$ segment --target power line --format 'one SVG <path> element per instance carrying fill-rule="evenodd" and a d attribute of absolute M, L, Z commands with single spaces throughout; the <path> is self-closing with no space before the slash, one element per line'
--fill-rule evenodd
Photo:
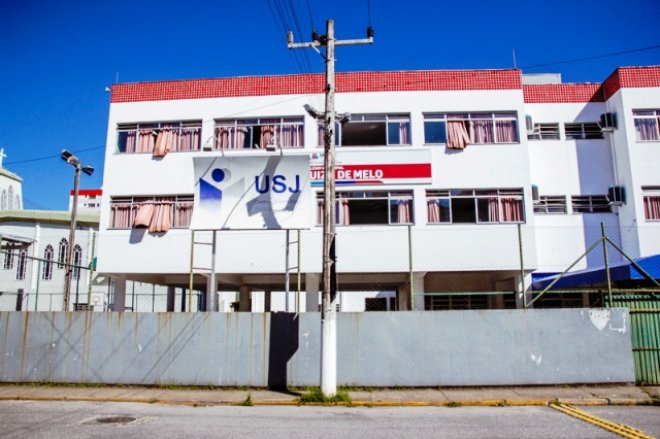
<path fill-rule="evenodd" d="M 21 160 L 10 162 L 5 163 L 5 165 L 11 165 L 25 163 L 40 161 L 47 160 L 60 157 L 60 153 L 55 155 L 52 155 L 41 157 L 29 159 Z M 99 146 L 95 147 L 77 150 L 76 153 L 78 153 L 90 151 L 105 148 L 105 146 Z"/>
<path fill-rule="evenodd" d="M 660 45 L 654 45 L 647 47 L 627 50 L 598 55 L 567 60 L 534 65 L 522 67 L 522 69 L 529 69 L 549 66 L 558 65 L 591 60 L 605 58 L 627 54 L 634 53 L 651 50 L 660 49 Z"/>

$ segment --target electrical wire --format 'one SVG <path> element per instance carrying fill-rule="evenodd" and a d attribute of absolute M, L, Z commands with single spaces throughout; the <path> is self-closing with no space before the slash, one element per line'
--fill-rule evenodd
<path fill-rule="evenodd" d="M 627 54 L 640 52 L 644 51 L 660 49 L 660 45 L 655 45 L 647 47 L 627 50 L 592 56 L 572 59 L 568 60 L 546 63 L 522 67 L 520 69 L 530 69 L 558 65 L 566 64 L 605 58 L 617 56 Z"/>
<path fill-rule="evenodd" d="M 35 158 L 30 159 L 20 160 L 5 163 L 2 165 L 12 165 L 33 162 L 47 160 L 60 157 L 60 153 L 55 155 L 52 155 Z M 81 149 L 74 152 L 77 154 L 89 151 L 101 149 L 105 148 L 105 146 L 100 146 L 91 148 Z"/>

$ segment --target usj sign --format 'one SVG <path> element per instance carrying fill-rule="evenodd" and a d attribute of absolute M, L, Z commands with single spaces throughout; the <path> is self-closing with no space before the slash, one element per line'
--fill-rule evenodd
<path fill-rule="evenodd" d="M 190 228 L 198 230 L 247 229 L 304 229 L 310 227 L 311 194 L 310 173 L 310 160 L 308 156 L 296 156 L 275 155 L 256 157 L 220 157 L 212 158 L 200 157 L 194 158 L 194 172 L 196 185 L 194 210 Z"/>

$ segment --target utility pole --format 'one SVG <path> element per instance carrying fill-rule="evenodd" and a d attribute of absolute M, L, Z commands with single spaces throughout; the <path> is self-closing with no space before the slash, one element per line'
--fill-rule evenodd
<path fill-rule="evenodd" d="M 335 244 L 336 229 L 335 208 L 335 123 L 336 119 L 335 106 L 335 46 L 346 45 L 373 44 L 373 30 L 370 26 L 367 31 L 368 39 L 335 40 L 334 33 L 334 20 L 327 20 L 326 35 L 319 37 L 315 31 L 312 35 L 312 42 L 302 43 L 294 43 L 292 31 L 287 34 L 289 49 L 310 48 L 317 50 L 321 46 L 326 46 L 326 85 L 325 90 L 326 94 L 324 120 L 325 125 L 324 140 L 324 200 L 323 233 L 322 299 L 321 316 L 321 388 L 323 395 L 332 396 L 336 394 L 337 386 L 337 339 L 336 316 L 337 294 Z"/>

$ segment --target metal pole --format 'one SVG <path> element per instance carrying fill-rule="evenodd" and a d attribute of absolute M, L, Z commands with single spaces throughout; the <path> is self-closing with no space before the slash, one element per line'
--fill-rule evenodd
<path fill-rule="evenodd" d="M 64 291 L 63 304 L 63 311 L 69 311 L 70 301 L 70 293 L 73 270 L 72 264 L 73 252 L 73 248 L 75 244 L 75 232 L 77 216 L 77 207 L 79 187 L 79 182 L 81 169 L 82 169 L 80 165 L 75 166 L 74 185 L 74 196 L 71 215 L 71 221 L 69 239 L 67 254 Z"/>
<path fill-rule="evenodd" d="M 93 274 L 95 270 L 95 260 L 94 262 L 95 254 L 95 248 L 96 234 L 94 231 L 92 234 L 92 244 L 91 251 L 92 251 L 88 276 L 89 276 L 88 283 L 88 291 L 87 304 L 88 308 L 90 307 L 92 302 L 91 298 L 92 294 L 92 288 Z M 89 309 L 92 310 L 94 309 Z"/>
<path fill-rule="evenodd" d="M 610 271 L 608 254 L 607 245 L 607 240 L 604 225 L 601 221 L 601 237 L 603 244 L 604 264 L 605 264 L 607 284 L 608 294 L 608 306 L 612 307 L 613 302 L 612 301 L 612 289 Z"/>
<path fill-rule="evenodd" d="M 39 291 L 41 272 L 41 259 L 37 259 L 37 278 L 35 296 L 35 311 L 38 311 L 38 303 Z M 51 267 L 52 269 L 52 264 Z"/>
<path fill-rule="evenodd" d="M 290 251 L 290 232 L 287 228 L 285 231 L 286 244 L 285 249 L 285 294 L 286 312 L 291 312 L 290 301 L 290 269 L 289 265 Z"/>
<path fill-rule="evenodd" d="M 189 285 L 189 299 L 188 310 L 191 311 L 192 309 L 192 305 L 193 283 L 193 270 L 194 256 L 195 234 L 195 230 L 191 230 L 191 238 L 190 261 Z"/>
<path fill-rule="evenodd" d="M 415 310 L 415 293 L 414 286 L 413 265 L 412 242 L 412 229 L 411 225 L 408 225 L 408 247 L 409 269 L 409 274 L 410 296 L 411 301 L 410 306 L 410 310 Z"/>
<path fill-rule="evenodd" d="M 211 263 L 210 286 L 207 292 L 207 312 L 214 312 L 218 311 L 217 293 L 216 266 L 216 232 L 217 231 L 213 230 L 212 240 Z"/>
<path fill-rule="evenodd" d="M 301 312 L 301 241 L 300 243 L 301 236 L 301 232 L 299 228 L 297 231 L 297 287 L 296 308 L 297 312 Z"/>
<path fill-rule="evenodd" d="M 521 283 L 521 287 L 523 303 L 523 306 L 526 310 L 527 306 L 527 302 L 525 280 L 524 262 L 523 251 L 523 244 L 522 237 L 521 224 L 517 224 L 518 238 L 519 245 L 520 267 Z"/>
<path fill-rule="evenodd" d="M 336 231 L 335 204 L 335 157 L 334 153 L 335 133 L 335 85 L 334 56 L 335 49 L 334 20 L 327 20 L 326 66 L 326 91 L 325 114 L 324 153 L 324 205 L 322 282 L 323 288 L 321 318 L 322 335 L 321 342 L 321 389 L 323 394 L 329 396 L 335 395 L 337 390 L 336 375 L 337 364 L 336 359 L 336 306 L 337 294 L 333 289 L 336 285 L 332 278 L 336 274 L 335 259 L 335 235 Z"/>

